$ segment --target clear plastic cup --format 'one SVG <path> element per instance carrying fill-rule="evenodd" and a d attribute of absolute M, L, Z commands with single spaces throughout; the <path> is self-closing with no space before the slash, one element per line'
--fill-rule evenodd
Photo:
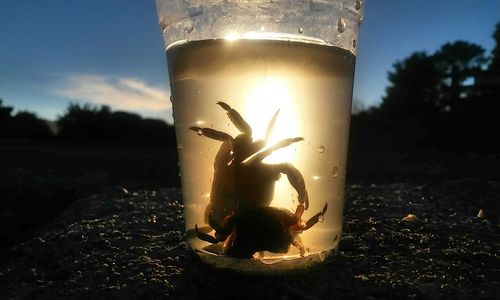
<path fill-rule="evenodd" d="M 187 239 L 203 261 L 221 267 L 250 272 L 269 273 L 300 269 L 325 261 L 335 253 L 341 237 L 346 163 L 357 33 L 363 16 L 364 1 L 357 0 L 341 1 L 328 0 L 314 1 L 215 1 L 157 0 L 158 15 L 165 43 L 179 156 Z"/>

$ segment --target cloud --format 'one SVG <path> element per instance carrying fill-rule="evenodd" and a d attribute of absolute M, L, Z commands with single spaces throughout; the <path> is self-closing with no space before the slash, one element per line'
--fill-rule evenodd
<path fill-rule="evenodd" d="M 83 101 L 91 103 L 110 106 L 115 110 L 122 110 L 135 111 L 147 116 L 156 116 L 171 110 L 170 94 L 169 91 L 163 88 L 151 86 L 140 80 L 133 78 L 117 78 L 85 74 L 87 75 L 72 75 L 65 79 L 62 85 L 52 92 L 56 95 L 74 100 Z M 164 118 L 170 117 L 166 115 Z"/>

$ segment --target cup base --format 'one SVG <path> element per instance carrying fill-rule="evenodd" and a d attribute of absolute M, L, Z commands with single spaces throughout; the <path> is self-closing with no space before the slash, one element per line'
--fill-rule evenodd
<path fill-rule="evenodd" d="M 266 275 L 277 275 L 286 273 L 290 273 L 307 270 L 312 267 L 331 261 L 338 253 L 338 246 L 336 247 L 313 253 L 308 253 L 304 256 L 296 255 L 278 257 L 248 258 L 250 259 L 234 258 L 215 254 L 206 250 L 193 249 L 203 263 L 207 264 L 219 269 L 231 269 L 245 274 Z"/>

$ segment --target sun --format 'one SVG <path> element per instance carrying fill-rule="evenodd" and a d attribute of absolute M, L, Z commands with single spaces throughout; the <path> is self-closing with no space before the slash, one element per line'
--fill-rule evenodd
<path fill-rule="evenodd" d="M 272 145 L 278 141 L 286 138 L 297 137 L 299 127 L 294 98 L 289 82 L 285 78 L 268 76 L 268 77 L 262 78 L 253 82 L 246 100 L 245 116 L 252 129 L 255 140 L 265 138 L 265 133 L 269 122 L 274 114 L 279 110 L 277 120 L 266 146 Z M 293 162 L 295 159 L 295 151 L 293 145 L 276 151 L 264 160 L 269 163 L 286 162 Z"/>

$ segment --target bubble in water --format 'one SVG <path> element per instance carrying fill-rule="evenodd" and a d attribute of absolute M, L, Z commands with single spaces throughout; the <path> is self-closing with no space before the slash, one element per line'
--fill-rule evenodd
<path fill-rule="evenodd" d="M 357 46 L 357 42 L 356 39 L 354 39 L 352 44 L 354 48 Z"/>
<path fill-rule="evenodd" d="M 201 128 L 197 130 L 197 133 L 200 137 L 203 133 L 203 130 Z"/>
<path fill-rule="evenodd" d="M 333 169 L 332 175 L 335 179 L 338 175 L 338 171 L 339 173 L 338 169 L 339 168 L 335 166 Z"/>
<path fill-rule="evenodd" d="M 213 130 L 214 127 L 214 124 L 210 124 L 210 126 Z"/>
<path fill-rule="evenodd" d="M 337 28 L 339 33 L 343 33 L 346 29 L 346 23 L 343 17 L 340 17 L 337 23 Z"/>
<path fill-rule="evenodd" d="M 198 95 L 200 94 L 199 90 L 196 90 L 195 94 L 196 92 L 196 95 Z"/>
<path fill-rule="evenodd" d="M 325 149 L 325 147 L 323 146 L 319 146 L 318 151 L 320 153 L 324 153 Z"/>
<path fill-rule="evenodd" d="M 323 222 L 324 220 L 324 215 L 319 215 L 318 218 L 318 222 Z"/>
<path fill-rule="evenodd" d="M 303 33 L 303 29 L 301 26 L 298 30 L 298 31 L 300 34 Z"/>
<path fill-rule="evenodd" d="M 356 10 L 358 10 L 362 7 L 360 6 L 362 5 L 360 0 L 356 0 L 355 7 Z"/>

